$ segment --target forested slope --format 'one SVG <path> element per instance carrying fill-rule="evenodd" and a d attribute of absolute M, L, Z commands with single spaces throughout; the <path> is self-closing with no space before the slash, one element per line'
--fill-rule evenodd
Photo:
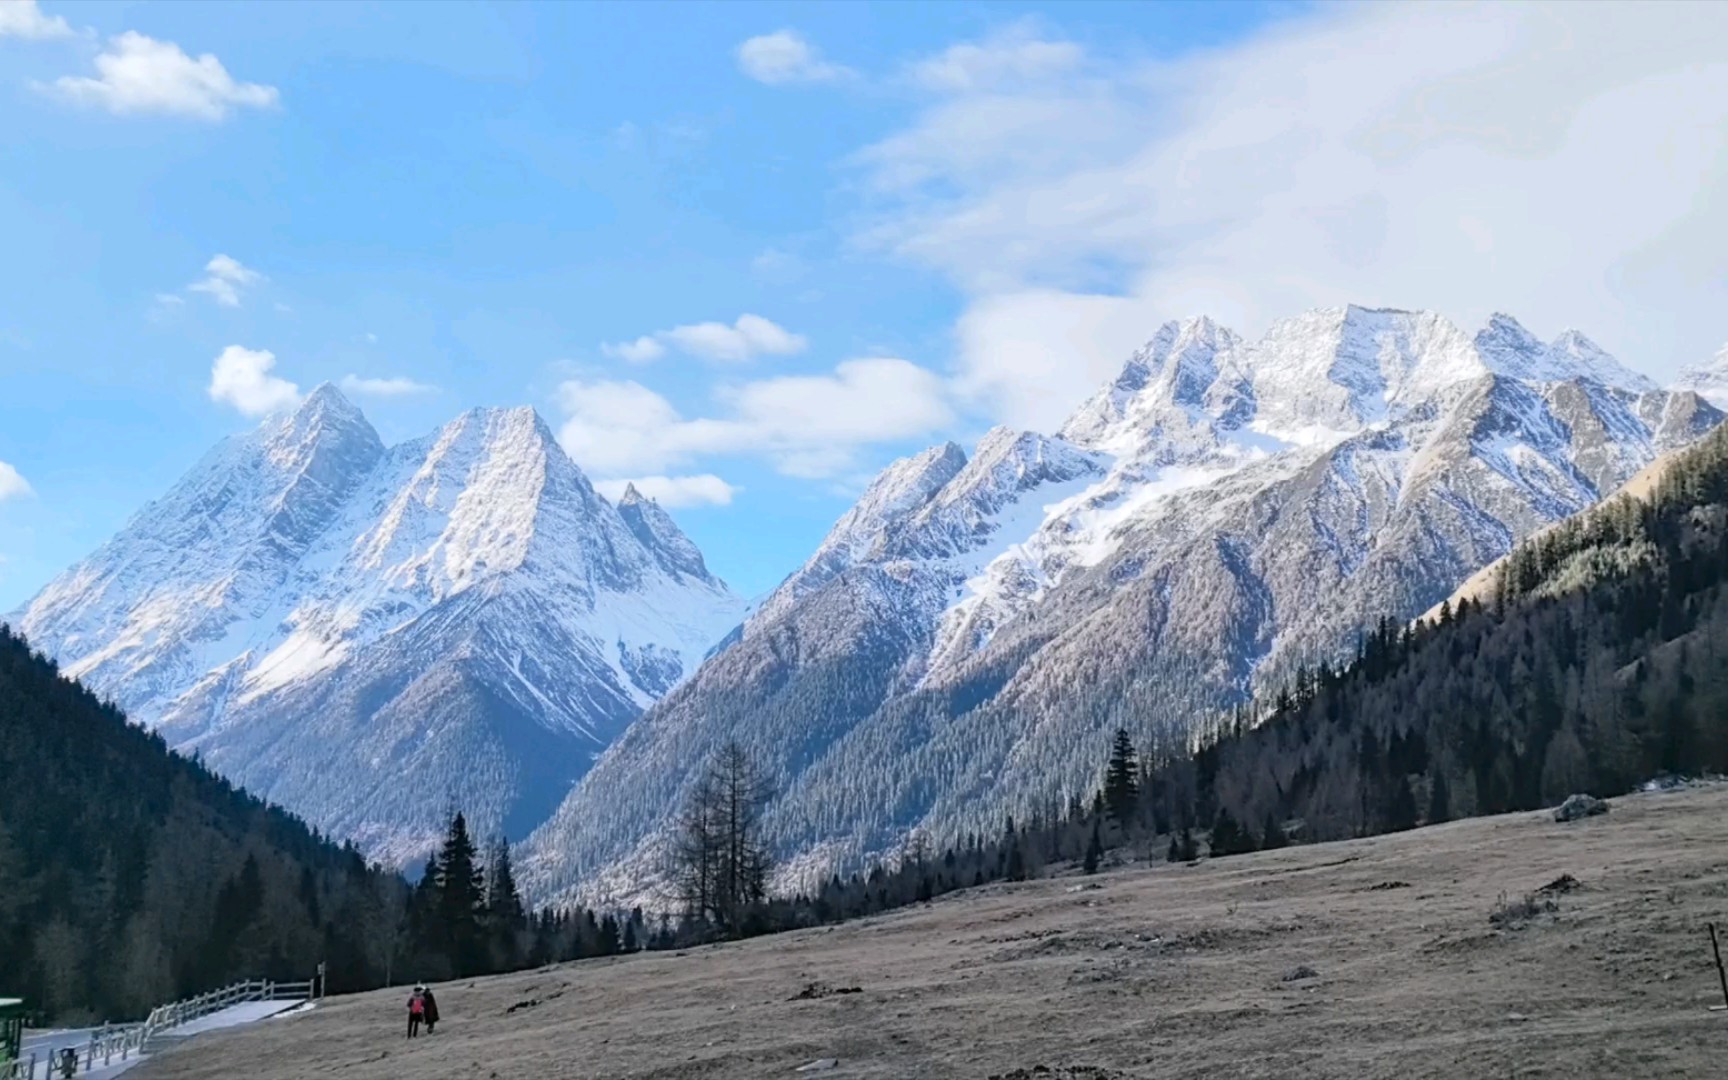
<path fill-rule="evenodd" d="M 128 723 L 117 709 L 101 702 L 0 624 L 0 988 L 56 1017 L 118 1018 L 139 1015 L 156 1004 L 239 977 L 308 978 L 319 960 L 330 960 L 332 990 L 376 985 L 381 979 L 407 888 L 400 878 L 370 870 L 356 850 L 323 840 L 297 819 L 217 778 L 196 762 L 170 753 L 160 738 Z"/>
<path fill-rule="evenodd" d="M 1303 672 L 1258 726 L 1237 717 L 1191 761 L 1175 746 L 1157 754 L 1148 794 L 1156 816 L 1213 825 L 1221 812 L 1254 828 L 1272 820 L 1297 823 L 1305 839 L 1325 839 L 1405 828 L 1428 821 L 1544 806 L 1575 792 L 1618 794 L 1662 773 L 1728 772 L 1728 434 L 1720 429 L 1677 456 L 1654 483 L 1575 517 L 1514 550 L 1483 601 L 1468 601 L 1410 629 L 1384 621 L 1345 671 Z"/>

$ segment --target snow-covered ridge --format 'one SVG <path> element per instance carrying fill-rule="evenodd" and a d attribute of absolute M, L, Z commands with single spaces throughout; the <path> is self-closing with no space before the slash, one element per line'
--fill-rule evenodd
<path fill-rule="evenodd" d="M 294 411 L 225 441 L 99 550 L 61 575 L 10 620 L 67 670 L 179 745 L 332 831 L 369 836 L 376 850 L 411 855 L 427 808 L 489 779 L 494 790 L 473 800 L 486 828 L 503 826 L 523 802 L 555 803 L 563 790 L 541 790 L 521 772 L 528 764 L 571 782 L 631 718 L 695 669 L 708 648 L 740 619 L 743 607 L 660 506 L 631 491 L 615 507 L 597 493 L 533 409 L 471 409 L 425 437 L 386 449 L 359 410 L 326 385 Z M 307 766 L 319 754 L 346 750 L 376 742 L 354 774 L 338 782 Z M 443 732 L 426 726 L 428 679 L 445 681 Z M 333 746 L 307 747 L 303 730 L 315 710 Z M 480 774 L 462 776 L 462 758 L 476 756 Z M 428 785 L 416 793 L 389 790 L 411 781 Z"/>
<path fill-rule="evenodd" d="M 1384 615 L 1415 615 L 1531 531 L 1600 499 L 1657 454 L 1695 439 L 1722 418 L 1694 393 L 1661 391 L 1574 331 L 1544 343 L 1504 314 L 1472 333 L 1433 313 L 1345 307 L 1312 311 L 1278 323 L 1252 342 L 1205 317 L 1165 324 L 1052 435 L 996 428 L 969 455 L 949 444 L 893 464 L 836 525 L 820 548 L 685 685 L 646 713 L 530 841 L 522 866 L 537 893 L 619 901 L 651 891 L 667 818 L 698 760 L 721 739 L 739 739 L 779 777 L 782 794 L 766 822 L 787 866 L 821 869 L 891 851 L 914 826 L 935 837 L 999 828 L 1003 813 L 1033 813 L 1094 785 L 1097 751 L 1115 725 L 1181 724 L 1285 678 L 1300 664 L 1347 655 L 1361 629 Z"/>
<path fill-rule="evenodd" d="M 1709 360 L 1684 370 L 1675 383 L 1676 388 L 1695 392 L 1718 407 L 1728 407 L 1728 345 L 1726 345 Z"/>

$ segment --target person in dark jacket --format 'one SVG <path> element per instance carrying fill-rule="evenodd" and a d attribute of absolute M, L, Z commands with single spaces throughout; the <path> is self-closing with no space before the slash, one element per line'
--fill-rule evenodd
<path fill-rule="evenodd" d="M 427 1034 L 432 1034 L 439 1017 L 437 1002 L 433 993 L 429 987 L 422 990 L 424 1013 L 424 1018 Z"/>
<path fill-rule="evenodd" d="M 425 1016 L 425 990 L 423 986 L 416 986 L 408 1002 L 408 1026 L 407 1037 L 411 1039 L 417 1036 L 419 1028 Z"/>

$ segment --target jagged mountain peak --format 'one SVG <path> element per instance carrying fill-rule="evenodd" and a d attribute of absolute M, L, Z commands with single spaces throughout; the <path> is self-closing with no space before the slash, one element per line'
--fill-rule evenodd
<path fill-rule="evenodd" d="M 617 504 L 617 510 L 631 532 L 665 569 L 672 573 L 687 575 L 705 581 L 718 581 L 710 574 L 700 550 L 686 535 L 657 501 L 643 496 L 633 484 L 628 484 Z"/>
<path fill-rule="evenodd" d="M 1645 376 L 1628 368 L 1579 331 L 1568 329 L 1546 344 L 1509 314 L 1494 313 L 1473 340 L 1477 351 L 1488 368 L 1497 373 L 1528 381 L 1549 382 L 1585 378 L 1605 385 L 1643 392 L 1655 389 L 1655 384 Z"/>
<path fill-rule="evenodd" d="M 282 467 L 292 469 L 322 448 L 346 449 L 372 456 L 383 451 L 383 443 L 367 417 L 332 384 L 326 383 L 316 388 L 292 410 L 267 418 L 251 431 L 234 438 L 243 448 L 261 447 L 267 458 Z M 220 455 L 222 447 L 213 452 Z"/>
<path fill-rule="evenodd" d="M 319 384 L 304 397 L 295 411 L 304 414 L 319 414 L 323 413 L 342 414 L 357 417 L 362 416 L 361 410 L 350 401 L 341 391 L 336 384 L 326 381 Z"/>
<path fill-rule="evenodd" d="M 433 836 L 447 800 L 460 796 L 484 828 L 523 835 L 634 715 L 690 673 L 715 640 L 738 622 L 743 606 L 706 568 L 700 552 L 651 500 L 615 508 L 597 493 L 533 408 L 470 408 L 427 435 L 385 449 L 361 412 L 327 385 L 287 412 L 221 444 L 115 538 L 51 583 L 16 620 L 41 649 L 179 747 L 199 750 L 214 767 L 326 829 L 353 837 L 392 862 L 416 855 Z"/>
<path fill-rule="evenodd" d="M 748 625 L 754 626 L 773 620 L 803 597 L 852 568 L 888 541 L 895 532 L 902 528 L 968 465 L 967 453 L 952 440 L 893 462 L 875 477 L 854 505 L 835 523 L 811 557 L 765 598 L 752 614 Z"/>

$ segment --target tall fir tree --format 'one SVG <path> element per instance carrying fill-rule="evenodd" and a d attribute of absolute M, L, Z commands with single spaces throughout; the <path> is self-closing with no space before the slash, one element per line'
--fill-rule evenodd
<path fill-rule="evenodd" d="M 1089 875 L 1096 873 L 1104 853 L 1103 842 L 1101 832 L 1101 819 L 1094 816 L 1092 829 L 1087 847 L 1084 854 L 1083 867 L 1084 872 Z"/>
<path fill-rule="evenodd" d="M 1113 740 L 1112 750 L 1106 770 L 1103 793 L 1108 812 L 1120 829 L 1127 830 L 1133 820 L 1138 801 L 1139 772 L 1136 751 L 1126 729 L 1118 729 Z"/>
<path fill-rule="evenodd" d="M 476 847 L 468 832 L 464 815 L 458 810 L 453 816 L 437 860 L 439 869 L 437 917 L 445 951 L 457 976 L 463 977 L 482 973 L 487 965 L 487 950 L 482 930 L 486 893 L 484 870 L 477 857 Z"/>

